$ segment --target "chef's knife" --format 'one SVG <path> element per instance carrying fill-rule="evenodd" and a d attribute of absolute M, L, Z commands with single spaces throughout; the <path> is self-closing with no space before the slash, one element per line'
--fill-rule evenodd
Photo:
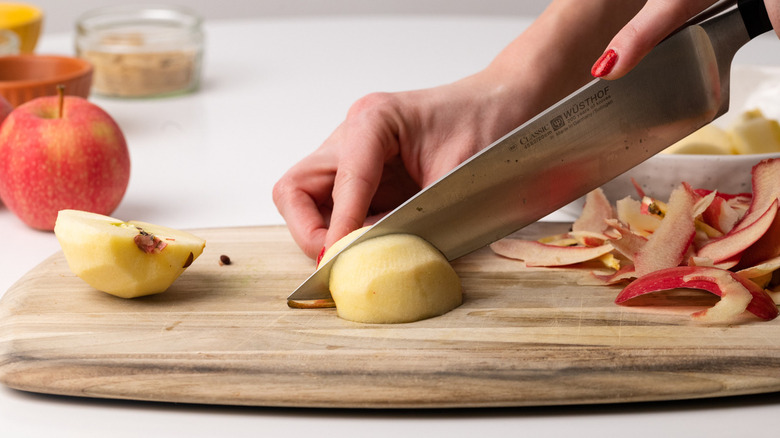
<path fill-rule="evenodd" d="M 343 249 L 368 239 L 394 233 L 410 233 L 420 236 L 438 248 L 450 261 L 502 238 L 558 209 L 621 174 L 723 114 L 728 108 L 731 61 L 737 50 L 754 37 L 773 29 L 762 0 L 739 0 L 737 6 L 702 23 L 687 26 L 662 42 L 633 70 L 621 79 L 610 81 L 596 79 L 522 125 L 466 161 L 436 182 L 418 193 L 359 236 Z M 333 257 L 321 266 L 288 297 L 288 302 L 331 298 L 328 283 Z"/>

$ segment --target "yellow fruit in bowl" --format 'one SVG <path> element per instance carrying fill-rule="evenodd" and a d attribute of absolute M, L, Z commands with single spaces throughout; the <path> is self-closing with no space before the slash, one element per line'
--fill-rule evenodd
<path fill-rule="evenodd" d="M 365 323 L 400 323 L 417 321 L 446 313 L 462 303 L 462 289 L 460 279 L 446 258 L 431 244 L 418 236 L 407 234 L 391 234 L 370 239 L 348 248 L 339 254 L 333 263 L 329 286 L 340 318 Z M 337 242 L 342 248 L 364 230 L 359 230 Z M 322 258 L 327 261 L 328 253 Z"/>
<path fill-rule="evenodd" d="M 187 232 L 148 223 L 135 221 L 124 222 L 108 216 L 77 210 L 61 210 L 57 217 L 54 232 L 60 244 L 71 271 L 94 288 L 104 292 L 124 298 L 131 298 L 163 292 L 199 257 L 205 247 L 205 240 Z"/>
<path fill-rule="evenodd" d="M 745 112 L 734 122 L 729 131 L 733 149 L 733 153 L 740 154 L 755 154 L 780 152 L 780 125 L 777 120 L 770 119 L 766 118 L 760 110 L 757 109 Z"/>
<path fill-rule="evenodd" d="M 43 12 L 37 7 L 32 5 L 12 2 L 6 3 L 0 3 L 0 29 L 7 29 L 15 33 L 18 37 L 20 44 L 19 48 L 21 53 L 28 54 L 33 52 L 37 44 L 40 35 L 43 18 Z"/>
<path fill-rule="evenodd" d="M 740 155 L 774 153 L 780 152 L 780 123 L 776 120 L 765 117 L 760 109 L 745 111 L 725 130 L 713 124 L 708 124 L 662 151 L 666 154 L 711 155 L 724 155 L 733 154 Z"/>
<path fill-rule="evenodd" d="M 718 155 L 731 154 L 732 148 L 731 139 L 726 131 L 712 124 L 708 124 L 686 137 L 662 151 L 662 153 L 683 154 L 707 154 Z"/>

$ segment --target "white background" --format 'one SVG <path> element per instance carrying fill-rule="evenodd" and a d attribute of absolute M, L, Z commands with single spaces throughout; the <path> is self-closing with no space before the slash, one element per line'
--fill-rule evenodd
<path fill-rule="evenodd" d="M 317 15 L 413 14 L 462 15 L 538 15 L 549 2 L 544 0 L 221 0 L 175 0 L 164 3 L 187 6 L 197 11 L 207 19 L 244 18 L 258 17 L 262 18 L 286 16 Z M 156 1 L 122 0 L 26 0 L 42 7 L 46 12 L 45 31 L 56 32 L 69 31 L 79 14 L 92 8 L 116 4 L 148 4 Z"/>
<path fill-rule="evenodd" d="M 457 79 L 482 67 L 530 21 L 547 2 L 513 0 L 449 1 L 445 0 L 357 1 L 220 1 L 180 1 L 207 17 L 207 48 L 203 87 L 192 95 L 152 101 L 93 99 L 118 121 L 128 140 L 134 165 L 127 195 L 115 216 L 126 219 L 141 219 L 181 228 L 282 223 L 270 202 L 270 188 L 283 171 L 318 145 L 341 120 L 350 103 L 365 93 L 430 86 Z M 415 411 L 362 411 L 221 407 L 111 401 L 39 395 L 0 387 L 0 437 L 246 437 L 440 436 L 661 437 L 684 436 L 731 437 L 735 436 L 776 437 L 780 394 L 720 399 L 615 405 L 536 408 Z M 53 235 L 27 229 L 6 208 L 1 208 L 0 225 L 5 233 L 0 251 L 0 295 L 27 271 L 59 249 Z M 93 7 L 126 1 L 52 0 L 36 2 L 47 12 L 42 52 L 72 54 L 73 21 L 79 14 Z M 780 46 L 775 38 L 761 40 L 746 48 L 744 61 L 780 65 Z M 166 173 L 144 163 L 166 163 Z"/>

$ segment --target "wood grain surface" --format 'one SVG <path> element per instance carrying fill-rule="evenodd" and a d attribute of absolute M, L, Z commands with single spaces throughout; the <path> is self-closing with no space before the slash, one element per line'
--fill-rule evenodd
<path fill-rule="evenodd" d="M 166 293 L 128 301 L 95 291 L 71 274 L 61 253 L 55 254 L 18 281 L 0 300 L 0 380 L 10 387 L 26 391 L 91 397 L 195 403 L 271 406 L 384 408 L 424 408 L 605 403 L 709 397 L 780 391 L 780 323 L 746 318 L 741 325 L 708 327 L 691 321 L 687 314 L 714 303 L 715 297 L 695 290 L 661 293 L 627 308 L 613 303 L 619 288 L 583 284 L 589 269 L 525 269 L 522 263 L 498 257 L 485 248 L 453 263 L 464 282 L 464 305 L 442 316 L 409 324 L 369 325 L 340 320 L 333 309 L 289 309 L 285 297 L 313 271 L 313 262 L 302 255 L 283 226 L 195 230 L 208 241 L 205 252 Z M 540 223 L 523 231 L 537 237 L 559 231 L 562 225 Z M 218 261 L 221 254 L 229 255 L 233 264 L 221 266 Z"/>

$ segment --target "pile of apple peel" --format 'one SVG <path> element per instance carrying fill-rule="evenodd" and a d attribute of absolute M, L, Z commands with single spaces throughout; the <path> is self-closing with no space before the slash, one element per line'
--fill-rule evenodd
<path fill-rule="evenodd" d="M 752 168 L 752 193 L 726 194 L 704 189 L 695 189 L 683 182 L 671 194 L 667 202 L 662 202 L 647 195 L 635 184 L 640 200 L 627 197 L 611 205 L 599 188 L 588 194 L 581 215 L 573 224 L 570 232 L 534 241 L 506 238 L 493 243 L 490 248 L 498 255 L 524 261 L 528 267 L 562 267 L 598 260 L 612 271 L 589 273 L 600 283 L 609 285 L 628 284 L 617 294 L 616 304 L 625 304 L 633 298 L 653 292 L 683 288 L 705 290 L 721 297 L 713 307 L 692 313 L 693 320 L 709 323 L 733 323 L 746 311 L 763 320 L 771 320 L 777 317 L 780 292 L 780 159 L 766 159 Z"/>

